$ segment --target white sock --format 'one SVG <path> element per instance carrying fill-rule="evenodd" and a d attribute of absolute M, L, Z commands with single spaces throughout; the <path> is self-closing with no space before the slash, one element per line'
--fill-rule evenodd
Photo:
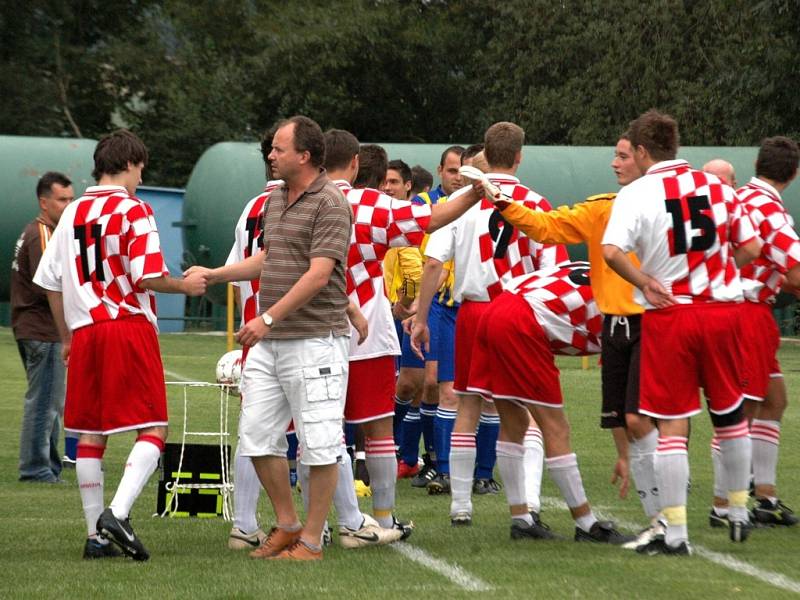
<path fill-rule="evenodd" d="M 370 486 L 372 493 L 373 514 L 380 525 L 386 528 L 391 527 L 393 523 L 393 512 L 395 501 L 395 490 L 397 474 L 397 462 L 393 436 L 377 438 L 367 438 L 365 443 L 367 469 L 370 474 Z"/>
<path fill-rule="evenodd" d="M 658 441 L 658 431 L 654 429 L 642 438 L 630 442 L 629 446 L 630 460 L 630 471 L 643 508 L 646 515 L 650 520 L 657 515 L 660 507 L 654 465 L 654 459 Z"/>
<path fill-rule="evenodd" d="M 102 458 L 80 457 L 83 449 L 81 444 L 78 450 L 78 455 L 76 461 L 76 473 L 87 530 L 88 538 L 97 536 L 96 524 L 104 508 L 104 474 L 102 468 Z"/>
<path fill-rule="evenodd" d="M 728 516 L 731 521 L 748 522 L 748 517 L 746 503 L 747 503 L 752 455 L 752 447 L 747 422 L 743 420 L 739 424 L 727 427 L 715 427 L 714 432 L 720 443 L 721 458 L 726 474 L 726 481 L 728 488 L 729 512 Z"/>
<path fill-rule="evenodd" d="M 576 454 L 572 453 L 571 454 L 547 458 L 545 460 L 548 471 L 559 489 L 565 501 L 569 508 L 577 508 L 587 503 L 587 499 L 578 467 Z"/>
<path fill-rule="evenodd" d="M 153 442 L 146 439 L 137 441 L 134 445 L 128 457 L 123 475 L 110 506 L 112 512 L 117 519 L 124 519 L 128 518 L 132 505 L 138 497 L 146 483 L 156 468 L 163 446 L 163 441 L 159 447 Z"/>
<path fill-rule="evenodd" d="M 526 477 L 524 461 L 526 450 L 523 445 L 504 441 L 497 441 L 496 446 L 497 465 L 503 484 L 509 506 L 513 506 L 527 504 L 526 493 Z"/>
<path fill-rule="evenodd" d="M 529 427 L 526 432 L 524 442 L 525 454 L 524 458 L 525 480 L 525 495 L 529 510 L 538 513 L 541 511 L 541 485 L 544 466 L 544 448 L 542 435 L 540 429 L 533 427 Z"/>
<path fill-rule="evenodd" d="M 686 520 L 687 485 L 689 476 L 688 453 L 688 438 L 680 436 L 660 436 L 658 440 L 658 447 L 655 459 L 656 476 L 663 512 L 667 521 L 666 542 L 670 546 L 675 547 L 688 540 L 688 532 Z"/>
<path fill-rule="evenodd" d="M 308 514 L 309 500 L 310 478 L 310 466 L 302 463 L 302 461 L 298 460 L 297 467 L 298 481 L 301 488 L 301 496 L 304 508 L 304 512 Z"/>
<path fill-rule="evenodd" d="M 725 469 L 723 464 L 719 441 L 716 436 L 713 436 L 710 445 L 714 479 L 714 496 L 720 498 L 727 498 L 727 493 L 728 489 L 725 477 Z M 718 507 L 716 510 L 718 515 L 723 516 Z M 724 509 L 726 514 L 727 516 L 727 509 Z"/>
<path fill-rule="evenodd" d="M 234 462 L 234 517 L 233 526 L 248 534 L 255 532 L 258 528 L 256 512 L 259 495 L 262 487 L 254 466 L 250 457 L 241 456 L 237 445 Z"/>
<path fill-rule="evenodd" d="M 776 471 L 780 440 L 781 423 L 777 421 L 754 419 L 751 425 L 750 432 L 752 443 L 752 460 L 754 480 L 755 485 L 776 485 Z"/>
<path fill-rule="evenodd" d="M 476 457 L 476 437 L 474 433 L 460 433 L 452 432 L 451 437 L 450 461 L 451 505 L 450 513 L 452 517 L 461 512 L 472 514 L 472 508 L 471 495 Z"/>
<path fill-rule="evenodd" d="M 354 480 L 351 456 L 347 453 L 345 444 L 342 449 L 342 454 L 338 469 L 339 475 L 334 494 L 333 502 L 337 513 L 337 522 L 340 527 L 344 526 L 352 530 L 360 529 L 363 523 L 363 515 L 360 510 L 354 487 Z"/>

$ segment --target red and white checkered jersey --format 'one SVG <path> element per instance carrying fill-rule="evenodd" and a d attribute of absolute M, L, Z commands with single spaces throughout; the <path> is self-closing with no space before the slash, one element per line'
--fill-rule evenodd
<path fill-rule="evenodd" d="M 363 344 L 358 345 L 355 331 L 351 337 L 350 360 L 359 360 L 380 356 L 400 354 L 400 348 L 388 299 L 386 293 L 383 274 L 383 258 L 390 247 L 420 246 L 431 216 L 431 206 L 414 204 L 410 201 L 395 199 L 374 189 L 355 189 L 342 179 L 335 182 L 349 202 L 354 214 L 354 218 L 346 272 L 347 292 L 351 301 L 357 304 L 369 323 L 369 336 Z"/>
<path fill-rule="evenodd" d="M 794 221 L 784 208 L 780 194 L 772 185 L 754 177 L 749 183 L 737 190 L 737 194 L 747 210 L 763 243 L 762 251 L 758 258 L 740 270 L 745 299 L 754 302 L 774 303 L 777 294 L 785 278 L 785 273 L 800 262 L 800 240 L 794 226 Z"/>
<path fill-rule="evenodd" d="M 456 301 L 489 301 L 501 293 L 505 282 L 514 277 L 569 261 L 566 249 L 561 245 L 545 245 L 535 242 L 506 222 L 492 203 L 484 198 L 451 224 L 436 231 L 430 236 L 425 251 L 426 255 L 442 262 L 455 258 L 455 277 L 454 296 Z M 552 207 L 545 198 L 520 183 L 516 176 L 490 173 L 486 176 L 498 187 L 504 195 L 534 210 L 549 211 Z M 467 186 L 450 195 L 450 201 L 467 192 L 471 187 Z"/>
<path fill-rule="evenodd" d="M 237 223 L 235 230 L 235 241 L 226 261 L 226 265 L 237 263 L 258 253 L 263 249 L 263 239 L 262 232 L 263 216 L 267 200 L 272 191 L 283 184 L 283 180 L 270 180 L 262 193 L 249 201 L 245 207 Z M 233 283 L 239 288 L 242 309 L 241 326 L 258 315 L 258 294 L 260 278 L 249 281 L 242 281 Z"/>
<path fill-rule="evenodd" d="M 159 236 L 151 207 L 119 186 L 94 186 L 88 188 L 83 196 L 67 206 L 44 253 L 33 281 L 45 289 L 63 292 L 64 311 L 68 327 L 72 330 L 99 322 L 137 314 L 143 315 L 157 328 L 155 294 L 137 286 L 145 279 L 156 278 L 169 274 L 161 251 Z"/>
<path fill-rule="evenodd" d="M 523 297 L 530 305 L 550 344 L 552 351 L 557 354 L 578 355 L 596 354 L 600 352 L 600 338 L 602 330 L 602 316 L 594 300 L 590 284 L 588 262 L 574 262 L 539 270 L 534 273 L 513 278 L 504 285 L 505 290 Z"/>
<path fill-rule="evenodd" d="M 681 304 L 742 300 L 742 286 L 731 250 L 756 238 L 753 224 L 732 188 L 713 175 L 694 169 L 684 160 L 669 160 L 654 164 L 644 176 L 623 188 L 615 200 L 602 243 L 616 246 L 626 252 L 635 251 L 641 262 L 641 270 L 662 283 Z M 653 308 L 637 288 L 636 301 L 647 309 Z"/>

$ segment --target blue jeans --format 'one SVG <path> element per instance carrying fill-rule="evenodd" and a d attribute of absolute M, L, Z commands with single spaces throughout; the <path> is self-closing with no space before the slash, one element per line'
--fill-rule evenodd
<path fill-rule="evenodd" d="M 20 480 L 29 481 L 54 482 L 59 479 L 62 467 L 58 447 L 58 442 L 64 405 L 65 389 L 65 370 L 61 357 L 61 344 L 31 340 L 18 340 L 18 349 L 27 374 L 28 388 L 25 398 L 20 438 Z"/>

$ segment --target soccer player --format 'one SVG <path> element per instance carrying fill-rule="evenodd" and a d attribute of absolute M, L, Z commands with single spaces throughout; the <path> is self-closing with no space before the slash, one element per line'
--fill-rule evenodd
<path fill-rule="evenodd" d="M 631 123 L 630 138 L 636 164 L 644 176 L 622 189 L 617 197 L 602 241 L 604 257 L 611 268 L 639 289 L 636 298 L 646 308 L 642 320 L 640 375 L 640 412 L 658 419 L 659 434 L 655 468 L 662 513 L 667 523 L 666 532 L 636 550 L 645 554 L 691 554 L 686 523 L 689 417 L 701 411 L 698 387 L 703 387 L 728 476 L 731 541 L 745 541 L 750 529 L 746 507 L 751 447 L 742 405 L 743 348 L 740 331 L 742 287 L 737 268 L 758 256 L 761 244 L 734 191 L 717 177 L 691 168 L 687 161 L 675 159 L 678 146 L 678 127 L 672 118 L 651 109 Z M 633 250 L 641 262 L 640 268 L 626 255 Z"/>
<path fill-rule="evenodd" d="M 635 538 L 620 534 L 611 523 L 598 521 L 593 514 L 585 494 L 575 454 L 571 450 L 569 428 L 563 409 L 563 401 L 554 354 L 585 355 L 599 353 L 602 317 L 593 298 L 588 276 L 589 263 L 569 263 L 518 276 L 504 284 L 504 292 L 494 298 L 479 320 L 474 344 L 467 389 L 494 402 L 500 415 L 502 434 L 497 444 L 498 466 L 504 483 L 512 520 L 511 539 L 550 539 L 556 536 L 529 510 L 526 489 L 524 461 L 525 453 L 524 441 L 530 412 L 541 429 L 545 444 L 548 471 L 561 492 L 576 523 L 574 540 L 615 544 L 622 544 Z"/>
<path fill-rule="evenodd" d="M 418 456 L 422 425 L 420 414 L 420 404 L 424 383 L 424 364 L 412 351 L 402 328 L 402 321 L 413 314 L 412 308 L 422 271 L 422 258 L 418 247 L 404 248 L 390 248 L 386 253 L 383 266 L 386 288 L 401 348 L 399 360 L 399 371 L 395 393 L 394 438 L 399 447 L 398 478 L 413 478 L 419 473 Z M 386 177 L 381 187 L 383 193 L 400 200 L 408 200 L 411 187 L 411 170 L 403 160 L 393 160 L 388 163 Z M 431 442 L 432 436 L 426 436 L 426 443 Z"/>
<path fill-rule="evenodd" d="M 490 300 L 501 293 L 503 284 L 514 277 L 565 262 L 569 259 L 563 246 L 547 246 L 534 242 L 507 223 L 489 200 L 484 199 L 460 219 L 432 235 L 425 250 L 427 260 L 424 267 L 417 315 L 413 324 L 412 345 L 418 353 L 429 346 L 428 314 L 444 262 L 455 258 L 455 300 L 461 302 L 456 328 L 456 342 L 454 392 L 460 396 L 457 416 L 451 437 L 450 464 L 451 501 L 450 516 L 452 525 L 466 525 L 472 522 L 471 494 L 476 457 L 475 433 L 482 411 L 482 397 L 468 391 L 467 386 L 473 345 L 479 318 L 488 307 Z M 533 209 L 550 210 L 550 203 L 537 193 L 521 184 L 514 175 L 521 161 L 524 131 L 514 123 L 500 122 L 490 126 L 485 135 L 485 156 L 491 172 L 486 176 L 507 196 Z M 447 204 L 456 200 L 472 187 L 466 187 L 452 195 Z"/>
<path fill-rule="evenodd" d="M 326 156 L 325 163 L 331 178 L 346 197 L 354 213 L 354 225 L 347 262 L 347 289 L 351 301 L 358 305 L 369 323 L 370 334 L 364 345 L 350 345 L 350 377 L 348 383 L 345 417 L 347 422 L 360 424 L 366 436 L 366 459 L 372 493 L 373 515 L 382 527 L 401 529 L 406 537 L 411 534 L 411 526 L 397 520 L 393 514 L 397 468 L 392 427 L 395 384 L 394 356 L 401 353 L 384 288 L 382 260 L 388 248 L 418 246 L 425 232 L 434 231 L 460 216 L 477 201 L 478 197 L 469 191 L 457 202 L 431 207 L 392 198 L 375 189 L 384 181 L 387 167 L 386 154 L 374 146 L 360 148 L 356 137 L 344 130 L 330 130 L 325 134 Z"/>
<path fill-rule="evenodd" d="M 762 141 L 755 165 L 756 176 L 736 191 L 764 243 L 760 257 L 740 270 L 744 291 L 743 346 L 746 350 L 747 381 L 745 389 L 745 411 L 750 419 L 750 434 L 752 442 L 752 466 L 756 504 L 752 511 L 756 522 L 768 525 L 794 526 L 798 520 L 794 513 L 777 498 L 776 473 L 782 419 L 787 403 L 786 385 L 776 356 L 780 341 L 780 334 L 772 312 L 775 297 L 785 283 L 796 294 L 800 285 L 800 240 L 782 201 L 781 194 L 796 177 L 800 155 L 796 141 L 778 135 Z M 712 526 L 726 526 L 727 504 L 721 492 L 727 474 L 719 455 L 720 439 L 716 435 L 712 442 L 712 454 L 715 470 L 715 500 L 709 519 Z"/>
<path fill-rule="evenodd" d="M 240 454 L 240 445 L 237 444 L 234 461 L 234 519 L 227 546 L 232 550 L 254 549 L 266 540 L 266 534 L 258 525 L 256 512 L 258 499 L 262 488 L 251 459 Z M 263 248 L 262 222 L 267 200 L 271 192 L 284 183 L 273 172 L 268 158 L 271 148 L 274 131 L 269 130 L 259 145 L 266 169 L 267 182 L 263 191 L 247 203 L 242 212 L 235 229 L 235 241 L 225 264 L 234 264 L 261 252 Z M 248 281 L 233 282 L 238 289 L 241 314 L 240 328 L 258 315 L 258 301 L 259 279 L 255 278 Z M 296 460 L 296 434 L 292 430 L 287 433 L 290 452 L 294 447 L 295 455 L 288 460 Z M 242 352 L 243 363 L 251 347 L 244 346 Z"/>
<path fill-rule="evenodd" d="M 735 173 L 735 169 L 731 163 L 722 159 L 713 159 L 705 164 L 702 168 L 703 171 L 717 176 L 722 181 L 726 184 L 735 189 L 738 187 Z"/>
<path fill-rule="evenodd" d="M 416 196 L 420 194 L 429 192 L 433 185 L 433 178 L 432 174 L 420 165 L 416 165 L 411 168 L 412 172 L 412 185 L 410 193 L 412 197 Z"/>
<path fill-rule="evenodd" d="M 658 521 L 659 511 L 657 489 L 653 462 L 657 445 L 658 434 L 651 417 L 639 413 L 639 356 L 642 307 L 634 301 L 634 287 L 610 268 L 603 259 L 601 242 L 611 211 L 616 193 L 593 196 L 571 207 L 562 206 L 550 212 L 533 211 L 517 203 L 510 203 L 500 208 L 503 218 L 533 239 L 544 243 L 587 244 L 593 295 L 604 317 L 601 348 L 602 404 L 600 424 L 602 428 L 611 429 L 618 455 L 611 482 L 620 481 L 620 496 L 627 495 L 629 468 L 646 516 L 651 523 L 640 535 L 635 544 L 642 545 L 664 530 Z M 617 142 L 611 167 L 621 187 L 627 185 L 642 176 L 634 160 L 629 134 L 624 133 Z"/>
<path fill-rule="evenodd" d="M 450 494 L 450 475 L 449 464 L 450 438 L 458 407 L 458 397 L 453 393 L 454 365 L 454 336 L 458 304 L 452 296 L 453 278 L 453 265 L 451 261 L 444 265 L 437 294 L 437 301 L 432 305 L 427 319 L 431 334 L 430 352 L 425 355 L 425 382 L 423 396 L 426 401 L 419 411 L 423 431 L 430 430 L 433 440 L 433 447 L 427 451 L 428 456 L 421 471 L 412 481 L 413 487 L 425 487 L 429 494 Z M 441 183 L 430 192 L 423 192 L 413 198 L 413 202 L 433 205 L 447 201 L 448 196 L 463 186 L 459 171 L 465 149 L 458 145 L 445 148 L 436 171 Z M 423 253 L 428 240 L 427 235 L 420 248 Z"/>
<path fill-rule="evenodd" d="M 181 280 L 169 277 L 151 207 L 134 196 L 148 159 L 148 151 L 141 140 L 128 130 L 119 130 L 102 138 L 94 151 L 94 175 L 98 185 L 87 188 L 83 196 L 66 207 L 42 258 L 33 281 L 48 291 L 49 300 L 63 344 L 62 354 L 68 370 L 64 426 L 80 433 L 77 452 L 76 471 L 88 533 L 83 556 L 89 559 L 111 557 L 120 554 L 107 543 L 109 539 L 135 560 L 148 560 L 149 553 L 133 530 L 129 519 L 130 509 L 156 467 L 167 437 L 167 411 L 165 387 L 157 335 L 155 292 L 201 295 L 207 290 L 204 274 L 192 274 Z M 137 436 L 114 498 L 104 511 L 102 459 L 109 434 L 135 431 Z"/>

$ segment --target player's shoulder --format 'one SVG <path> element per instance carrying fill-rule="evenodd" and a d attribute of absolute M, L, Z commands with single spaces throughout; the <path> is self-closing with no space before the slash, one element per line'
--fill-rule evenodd
<path fill-rule="evenodd" d="M 601 202 L 609 202 L 614 200 L 617 196 L 617 192 L 608 192 L 592 195 L 587 197 L 584 202 L 588 203 Z"/>

